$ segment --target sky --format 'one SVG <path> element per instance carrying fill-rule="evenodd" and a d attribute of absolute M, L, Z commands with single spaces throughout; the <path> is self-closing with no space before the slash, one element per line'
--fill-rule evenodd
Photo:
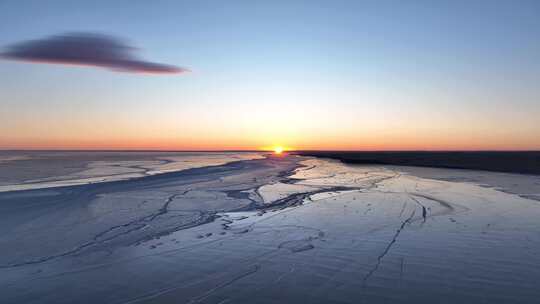
<path fill-rule="evenodd" d="M 314 1 L 50 1 L 0 0 L 0 85 L 0 149 L 124 149 L 215 150 L 260 149 L 279 145 L 291 149 L 348 150 L 540 150 L 540 1 Z M 65 37 L 72 37 L 71 42 L 85 41 L 84 47 L 60 47 L 61 60 L 27 58 L 30 51 L 39 52 L 55 43 L 67 43 Z M 90 58 L 106 47 L 115 51 L 97 58 Z"/>

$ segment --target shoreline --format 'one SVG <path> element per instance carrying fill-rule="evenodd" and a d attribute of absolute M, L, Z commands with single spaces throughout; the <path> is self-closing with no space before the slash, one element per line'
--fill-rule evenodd
<path fill-rule="evenodd" d="M 323 158 L 335 159 L 347 164 L 366 165 L 386 165 L 430 168 L 451 169 L 496 172 L 540 176 L 540 151 L 511 151 L 507 152 L 499 151 L 461 151 L 455 152 L 399 151 L 366 152 L 354 151 L 296 151 L 295 154 L 303 156 L 309 156 Z"/>

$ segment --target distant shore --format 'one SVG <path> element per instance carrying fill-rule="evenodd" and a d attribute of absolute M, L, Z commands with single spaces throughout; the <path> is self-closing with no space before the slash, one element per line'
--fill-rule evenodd
<path fill-rule="evenodd" d="M 438 152 L 416 151 L 389 151 L 373 152 L 351 151 L 297 151 L 296 154 L 304 156 L 309 156 L 336 159 L 345 163 L 356 164 L 367 164 L 390 165 L 444 168 L 459 169 L 481 170 L 499 172 L 540 175 L 540 151 L 531 151 L 501 152 L 497 151 L 459 152 Z"/>

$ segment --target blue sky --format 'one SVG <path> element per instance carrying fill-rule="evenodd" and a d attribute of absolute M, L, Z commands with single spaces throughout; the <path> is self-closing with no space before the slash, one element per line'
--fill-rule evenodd
<path fill-rule="evenodd" d="M 71 148 L 76 147 L 107 148 L 255 148 L 279 144 L 294 148 L 347 149 L 540 149 L 540 1 L 263 1 L 85 1 L 0 1 L 0 48 L 20 42 L 71 32 L 101 33 L 125 39 L 145 58 L 192 69 L 189 74 L 148 76 L 113 72 L 96 68 L 0 61 L 0 120 L 0 145 L 8 148 L 19 147 Z"/>

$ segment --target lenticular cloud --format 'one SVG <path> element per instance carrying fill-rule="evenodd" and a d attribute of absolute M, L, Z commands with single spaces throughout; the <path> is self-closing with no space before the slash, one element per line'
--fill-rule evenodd
<path fill-rule="evenodd" d="M 108 68 L 112 70 L 135 73 L 164 74 L 182 73 L 190 71 L 176 66 L 158 63 L 142 60 L 133 55 L 135 49 L 117 38 L 102 34 L 86 33 L 73 33 L 71 34 L 57 35 L 43 39 L 26 41 L 11 46 L 4 52 L 0 54 L 5 59 L 17 60 L 38 63 L 67 64 Z"/>

